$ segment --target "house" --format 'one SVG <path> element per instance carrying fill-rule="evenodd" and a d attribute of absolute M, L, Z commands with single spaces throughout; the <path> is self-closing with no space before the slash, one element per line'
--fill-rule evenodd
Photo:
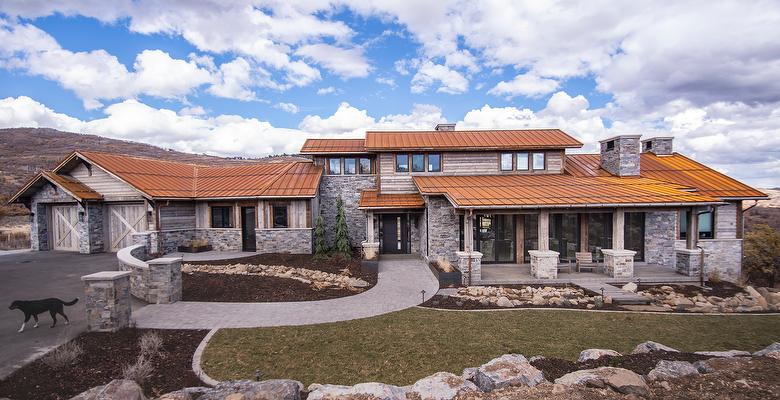
<path fill-rule="evenodd" d="M 603 267 L 600 273 L 614 280 L 629 279 L 651 270 L 684 277 L 697 277 L 703 261 L 706 271 L 717 270 L 724 276 L 735 280 L 741 272 L 743 201 L 765 199 L 765 194 L 673 151 L 673 137 L 642 138 L 638 135 L 624 135 L 600 141 L 600 154 L 568 154 L 584 144 L 559 129 L 486 130 L 455 130 L 454 124 L 440 124 L 432 131 L 368 131 L 363 139 L 308 139 L 300 150 L 307 160 L 287 160 L 223 167 L 188 164 L 97 152 L 73 152 L 53 170 L 40 172 L 10 200 L 25 204 L 32 212 L 32 248 L 37 250 L 114 251 L 138 242 L 144 243 L 149 253 L 171 252 L 192 239 L 205 239 L 217 250 L 312 253 L 314 217 L 323 216 L 327 243 L 333 243 L 337 199 L 342 198 L 352 246 L 384 254 L 416 254 L 428 260 L 446 259 L 458 266 L 468 283 L 506 283 L 559 278 L 559 268 L 573 265 L 578 254 L 590 253 Z"/>

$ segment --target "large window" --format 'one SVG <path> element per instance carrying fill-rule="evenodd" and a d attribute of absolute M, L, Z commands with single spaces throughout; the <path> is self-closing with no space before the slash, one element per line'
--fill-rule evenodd
<path fill-rule="evenodd" d="M 707 212 L 698 215 L 698 221 L 699 239 L 714 239 L 714 212 Z M 689 221 L 690 211 L 685 211 L 680 213 L 680 239 L 686 239 L 687 235 L 688 219 Z"/>
<path fill-rule="evenodd" d="M 372 166 L 371 159 L 367 158 L 360 158 L 359 161 L 360 174 L 371 174 L 372 172 Z"/>
<path fill-rule="evenodd" d="M 273 205 L 272 208 L 273 228 L 288 228 L 288 209 L 287 205 L 281 204 Z"/>
<path fill-rule="evenodd" d="M 212 206 L 211 209 L 211 228 L 233 228 L 232 207 L 228 206 Z"/>
<path fill-rule="evenodd" d="M 396 154 L 396 172 L 409 172 L 409 156 L 406 154 Z"/>
<path fill-rule="evenodd" d="M 588 250 L 592 255 L 594 260 L 603 260 L 602 249 L 612 249 L 612 213 L 587 213 L 588 223 Z"/>
<path fill-rule="evenodd" d="M 533 153 L 533 169 L 536 170 L 544 170 L 546 166 L 545 157 L 545 153 Z"/>
<path fill-rule="evenodd" d="M 329 173 L 333 175 L 340 175 L 341 173 L 341 158 L 329 158 L 328 161 Z"/>
<path fill-rule="evenodd" d="M 511 153 L 502 153 L 500 156 L 500 169 L 503 171 L 511 171 L 513 168 L 513 154 Z"/>
<path fill-rule="evenodd" d="M 344 173 L 349 175 L 353 175 L 357 173 L 356 166 L 356 160 L 353 158 L 345 158 L 344 161 Z"/>
<path fill-rule="evenodd" d="M 412 157 L 412 172 L 424 172 L 425 170 L 425 155 L 423 154 L 413 154 Z"/>
<path fill-rule="evenodd" d="M 428 172 L 440 172 L 441 170 L 441 155 L 436 153 L 431 153 L 433 154 L 428 154 Z"/>
<path fill-rule="evenodd" d="M 579 248 L 580 234 L 579 214 L 569 213 L 564 214 L 551 214 L 549 217 L 549 249 L 560 253 L 560 259 L 567 259 L 571 260 L 575 258 L 575 255 Z"/>
<path fill-rule="evenodd" d="M 626 212 L 624 220 L 624 248 L 628 250 L 632 250 L 636 252 L 634 259 L 636 261 L 644 261 L 645 212 Z"/>
<path fill-rule="evenodd" d="M 516 160 L 516 169 L 521 171 L 528 170 L 529 168 L 529 154 L 526 152 L 520 152 L 522 153 L 517 153 Z"/>

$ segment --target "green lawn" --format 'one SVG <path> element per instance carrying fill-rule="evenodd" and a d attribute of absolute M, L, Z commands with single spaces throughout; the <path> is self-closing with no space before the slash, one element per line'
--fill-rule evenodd
<path fill-rule="evenodd" d="M 206 373 L 219 380 L 253 378 L 256 370 L 262 371 L 263 379 L 290 378 L 302 381 L 306 385 L 313 383 L 351 384 L 374 381 L 405 385 L 437 371 L 448 371 L 459 374 L 464 367 L 477 366 L 503 353 L 520 353 L 530 357 L 537 354 L 573 359 L 585 348 L 610 348 L 627 353 L 637 344 L 646 340 L 652 340 L 686 351 L 736 349 L 754 351 L 780 340 L 780 316 L 751 316 L 661 315 L 554 311 L 448 312 L 416 308 L 376 317 L 346 322 L 297 327 L 239 329 L 224 329 L 215 334 L 205 352 L 203 363 Z"/>

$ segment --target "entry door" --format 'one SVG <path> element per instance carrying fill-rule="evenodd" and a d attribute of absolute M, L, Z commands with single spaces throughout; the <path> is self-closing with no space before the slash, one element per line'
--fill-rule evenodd
<path fill-rule="evenodd" d="M 475 229 L 474 229 L 477 250 L 483 253 L 482 261 L 486 263 L 514 263 L 516 258 L 515 249 L 515 231 L 514 216 L 505 214 L 483 215 L 477 215 Z"/>
<path fill-rule="evenodd" d="M 256 224 L 255 207 L 241 207 L 241 216 L 242 238 L 242 251 L 252 252 L 256 251 Z"/>
<path fill-rule="evenodd" d="M 109 217 L 109 251 L 117 251 L 134 243 L 133 234 L 147 230 L 147 222 L 145 206 L 142 204 L 117 204 L 107 206 Z"/>
<path fill-rule="evenodd" d="M 78 233 L 76 229 L 78 217 L 76 206 L 52 206 L 52 218 L 53 230 L 52 234 L 53 244 L 52 248 L 55 250 L 74 251 L 78 251 L 79 247 L 78 241 L 79 241 Z"/>
<path fill-rule="evenodd" d="M 408 223 L 407 216 L 402 214 L 386 214 L 382 216 L 382 253 L 391 254 L 404 254 L 410 252 L 408 238 Z"/>

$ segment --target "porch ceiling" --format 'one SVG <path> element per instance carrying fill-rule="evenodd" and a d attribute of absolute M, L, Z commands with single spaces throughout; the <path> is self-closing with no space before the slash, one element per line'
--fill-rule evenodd
<path fill-rule="evenodd" d="M 376 190 L 363 190 L 361 193 L 358 209 L 417 209 L 424 208 L 424 200 L 418 193 L 398 194 L 383 194 Z"/>

